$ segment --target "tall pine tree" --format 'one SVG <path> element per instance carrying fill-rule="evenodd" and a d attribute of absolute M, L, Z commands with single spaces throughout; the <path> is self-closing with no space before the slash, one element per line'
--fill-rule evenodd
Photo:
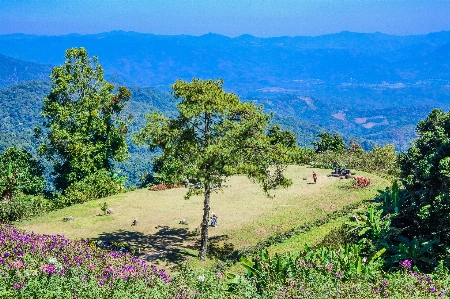
<path fill-rule="evenodd" d="M 226 178 L 235 173 L 244 173 L 262 183 L 264 190 L 280 185 L 287 186 L 292 182 L 283 176 L 283 170 L 289 158 L 289 150 L 281 143 L 273 143 L 271 139 L 267 134 L 267 129 L 270 117 L 262 112 L 262 108 L 249 103 L 241 102 L 235 94 L 225 92 L 222 88 L 223 80 L 205 80 L 193 79 L 192 83 L 179 80 L 172 85 L 173 93 L 176 99 L 182 99 L 177 105 L 179 113 L 178 117 L 170 119 L 157 112 L 147 115 L 147 126 L 141 130 L 135 138 L 138 142 L 150 145 L 151 150 L 162 149 L 162 155 L 157 158 L 155 165 L 156 176 L 164 183 L 178 183 L 185 179 L 194 179 L 198 183 L 188 191 L 187 196 L 194 194 L 204 194 L 204 202 L 201 235 L 201 246 L 199 257 L 204 260 L 207 252 L 210 199 L 212 191 L 221 188 Z"/>

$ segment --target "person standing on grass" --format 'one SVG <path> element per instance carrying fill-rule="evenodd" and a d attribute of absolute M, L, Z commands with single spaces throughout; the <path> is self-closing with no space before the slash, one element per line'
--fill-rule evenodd
<path fill-rule="evenodd" d="M 312 177 L 313 175 L 314 184 L 316 184 L 317 176 L 315 172 L 313 172 L 313 173 Z"/>

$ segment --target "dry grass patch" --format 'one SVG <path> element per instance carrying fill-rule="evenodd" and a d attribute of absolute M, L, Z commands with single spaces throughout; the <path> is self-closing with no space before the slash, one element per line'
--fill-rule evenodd
<path fill-rule="evenodd" d="M 139 247 L 149 260 L 155 258 L 162 252 L 173 251 L 167 257 L 172 262 L 182 259 L 186 255 L 196 255 L 196 243 L 199 237 L 191 234 L 200 223 L 202 217 L 203 197 L 195 196 L 188 200 L 183 199 L 186 189 L 180 188 L 154 192 L 142 189 L 70 207 L 50 213 L 44 216 L 20 223 L 17 226 L 28 231 L 50 234 L 62 234 L 71 239 L 87 238 L 114 241 L 126 241 L 135 247 Z M 229 187 L 211 195 L 211 212 L 215 212 L 219 217 L 219 227 L 209 229 L 210 237 L 219 239 L 223 242 L 234 244 L 235 248 L 254 245 L 260 239 L 322 217 L 331 212 L 349 203 L 363 199 L 372 199 L 378 189 L 383 189 L 390 183 L 386 180 L 370 174 L 363 174 L 372 180 L 372 187 L 358 190 L 343 190 L 338 187 L 344 184 L 350 184 L 350 180 L 342 180 L 332 177 L 327 177 L 329 170 L 314 169 L 302 166 L 291 166 L 286 170 L 287 177 L 292 178 L 294 183 L 292 187 L 272 191 L 274 198 L 268 198 L 259 186 L 244 176 L 234 176 L 226 183 Z M 100 207 L 105 202 L 114 210 L 114 214 L 102 217 Z M 311 175 L 314 170 L 318 175 L 317 185 L 313 185 Z M 73 216 L 76 220 L 63 222 L 63 217 Z M 139 218 L 139 224 L 135 226 L 130 225 L 135 218 Z M 189 225 L 179 224 L 181 219 L 186 219 Z"/>

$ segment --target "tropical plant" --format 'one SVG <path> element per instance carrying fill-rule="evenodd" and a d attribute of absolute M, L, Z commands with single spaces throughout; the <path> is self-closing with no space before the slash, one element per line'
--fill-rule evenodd
<path fill-rule="evenodd" d="M 397 230 L 391 226 L 391 219 L 392 215 L 383 215 L 383 209 L 377 209 L 373 204 L 367 208 L 367 212 L 352 216 L 353 221 L 346 223 L 350 233 L 355 232 L 359 237 L 359 244 L 363 245 L 370 251 L 378 250 L 382 247 L 381 244 L 389 237 L 396 234 Z"/>
<path fill-rule="evenodd" d="M 387 187 L 384 191 L 379 190 L 378 192 L 381 193 L 374 199 L 378 202 L 382 202 L 382 209 L 384 214 L 394 213 L 399 214 L 402 208 L 405 209 L 405 204 L 408 199 L 406 192 L 400 189 L 398 182 L 395 180 L 393 183 L 391 188 Z"/>
<path fill-rule="evenodd" d="M 279 283 L 286 284 L 287 281 L 292 280 L 296 273 L 296 269 L 300 254 L 299 252 L 293 252 L 282 255 L 276 254 L 271 258 L 267 250 L 261 250 L 258 255 L 254 256 L 252 261 L 251 261 L 244 257 L 241 258 L 241 264 L 247 271 L 247 277 L 251 279 L 255 279 L 257 289 L 260 291 L 275 283 Z"/>
<path fill-rule="evenodd" d="M 44 120 L 43 124 L 44 130 L 37 126 L 35 130 L 37 136 L 46 135 L 39 149 L 39 153 L 54 163 L 54 183 L 57 190 L 64 191 L 70 185 L 87 177 L 101 170 L 112 171 L 114 161 L 122 161 L 127 157 L 128 153 L 125 137 L 127 130 L 126 122 L 120 116 L 131 94 L 125 87 L 121 87 L 114 93 L 114 86 L 103 79 L 104 72 L 96 57 L 90 58 L 85 48 L 73 48 L 66 51 L 66 57 L 64 65 L 54 67 L 50 76 L 54 85 L 49 94 L 45 99 L 41 114 Z"/>
<path fill-rule="evenodd" d="M 439 239 L 436 238 L 432 240 L 419 240 L 417 237 L 411 240 L 406 237 L 402 236 L 398 236 L 397 240 L 399 241 L 398 245 L 391 245 L 386 242 L 384 244 L 385 246 L 392 254 L 389 260 L 393 265 L 397 265 L 401 261 L 407 260 L 412 261 L 413 265 L 418 266 L 425 270 L 429 270 L 433 268 L 439 264 L 437 260 L 433 258 L 434 254 L 433 253 L 433 247 L 439 244 Z"/>
<path fill-rule="evenodd" d="M 261 182 L 265 191 L 279 185 L 286 186 L 292 183 L 283 176 L 283 171 L 289 159 L 289 150 L 279 143 L 271 144 L 271 140 L 266 133 L 270 117 L 262 112 L 262 107 L 257 107 L 251 103 L 241 102 L 235 94 L 225 92 L 222 88 L 223 80 L 205 80 L 193 79 L 191 83 L 179 80 L 172 85 L 173 93 L 176 99 L 182 99 L 177 105 L 179 113 L 178 117 L 170 119 L 157 112 L 147 115 L 148 124 L 135 137 L 136 142 L 150 145 L 150 150 L 162 149 L 162 155 L 157 158 L 154 164 L 155 176 L 160 183 L 172 184 L 179 183 L 184 179 L 195 179 L 202 188 L 190 187 L 186 197 L 196 194 L 204 194 L 204 202 L 202 224 L 200 257 L 205 260 L 207 248 L 210 202 L 211 193 L 215 190 L 220 189 L 228 176 L 237 173 L 247 174 L 257 181 Z"/>

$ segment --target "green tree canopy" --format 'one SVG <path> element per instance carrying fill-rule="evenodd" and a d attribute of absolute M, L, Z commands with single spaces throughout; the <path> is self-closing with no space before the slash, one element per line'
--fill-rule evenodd
<path fill-rule="evenodd" d="M 39 150 L 40 154 L 45 156 L 54 163 L 55 187 L 59 190 L 64 190 L 72 184 L 100 170 L 112 170 L 113 161 L 124 161 L 128 154 L 125 136 L 127 132 L 127 127 L 125 122 L 121 120 L 120 114 L 132 94 L 124 87 L 119 87 L 116 93 L 114 86 L 103 79 L 104 72 L 96 57 L 90 58 L 85 48 L 73 48 L 66 51 L 66 57 L 64 65 L 54 67 L 50 76 L 52 80 L 53 86 L 49 94 L 45 99 L 41 114 L 44 120 L 43 126 L 45 130 L 36 127 L 36 134 L 43 132 L 47 135 Z"/>
<path fill-rule="evenodd" d="M 416 129 L 419 136 L 406 153 L 400 155 L 401 178 L 404 185 L 411 197 L 411 201 L 408 208 L 408 216 L 411 220 L 411 226 L 410 230 L 415 234 L 422 236 L 426 235 L 430 238 L 439 237 L 444 244 L 450 245 L 450 125 L 450 113 L 446 113 L 439 109 L 435 109 L 424 119 L 419 122 Z"/>
<path fill-rule="evenodd" d="M 274 144 L 280 143 L 281 144 L 288 148 L 292 148 L 298 146 L 296 137 L 294 133 L 288 130 L 282 130 L 278 124 L 277 125 L 271 126 L 268 131 L 268 135 L 271 140 L 271 143 Z"/>
<path fill-rule="evenodd" d="M 329 151 L 337 153 L 344 153 L 346 149 L 346 147 L 345 143 L 341 137 L 336 133 L 333 133 L 332 137 L 329 133 L 328 133 L 326 132 L 317 135 L 320 139 L 319 141 L 313 142 L 312 143 L 317 153 L 321 153 L 324 152 Z"/>
<path fill-rule="evenodd" d="M 225 92 L 222 88 L 223 80 L 205 80 L 193 79 L 191 83 L 179 80 L 172 85 L 173 93 L 176 99 L 182 99 L 177 105 L 179 113 L 178 117 L 170 119 L 157 112 L 147 115 L 148 124 L 136 136 L 136 142 L 149 144 L 151 150 L 161 149 L 163 153 L 155 162 L 156 177 L 167 183 L 178 183 L 185 179 L 195 179 L 202 188 L 198 189 L 192 187 L 188 192 L 187 197 L 195 193 L 204 193 L 204 210 L 202 224 L 200 258 L 205 259 L 207 250 L 208 230 L 211 192 L 220 188 L 228 176 L 237 173 L 245 173 L 261 183 L 266 191 L 276 185 L 288 186 L 291 182 L 283 176 L 285 158 L 288 152 L 284 146 L 280 144 L 271 145 L 271 140 L 266 133 L 270 117 L 262 112 L 262 107 L 257 107 L 251 103 L 241 102 L 235 94 Z"/>
<path fill-rule="evenodd" d="M 25 194 L 38 194 L 42 192 L 45 185 L 45 181 L 43 175 L 43 166 L 24 149 L 17 149 L 14 147 L 10 147 L 0 154 L 0 196 L 2 200 L 10 201 L 17 192 L 21 192 Z"/>

